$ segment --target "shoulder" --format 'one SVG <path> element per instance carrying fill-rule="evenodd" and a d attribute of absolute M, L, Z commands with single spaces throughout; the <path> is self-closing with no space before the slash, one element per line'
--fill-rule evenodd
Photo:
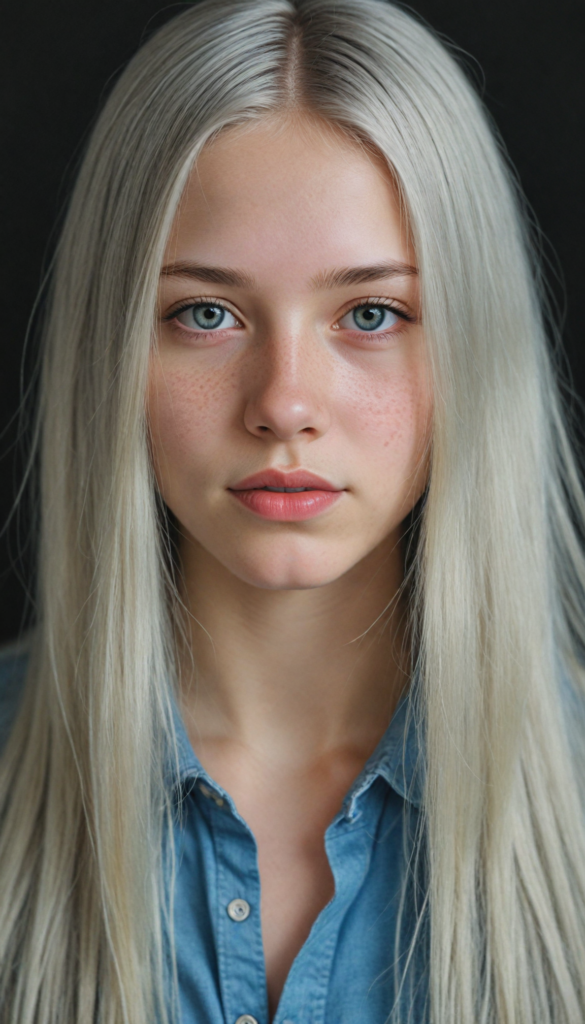
<path fill-rule="evenodd" d="M 23 639 L 0 648 L 0 751 L 8 737 L 11 726 L 16 716 L 23 691 L 29 656 L 30 641 L 27 636 Z"/>

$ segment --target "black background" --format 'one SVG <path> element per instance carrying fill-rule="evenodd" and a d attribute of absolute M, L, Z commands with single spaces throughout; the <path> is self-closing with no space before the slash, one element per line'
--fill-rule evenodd
<path fill-rule="evenodd" d="M 27 322 L 55 239 L 55 232 L 83 145 L 97 112 L 117 75 L 146 36 L 185 7 L 182 3 L 164 6 L 156 0 L 20 0 L 3 17 L 0 50 L 0 130 L 3 180 L 0 215 L 2 224 L 0 366 L 0 525 L 5 523 L 14 501 L 23 463 L 17 416 L 22 390 L 30 380 L 34 343 L 20 379 Z M 545 238 L 551 283 L 561 309 L 565 350 L 575 391 L 585 397 L 585 358 L 581 334 L 585 315 L 583 291 L 583 127 L 585 120 L 582 68 L 585 31 L 585 4 L 580 0 L 549 0 L 541 4 L 528 0 L 416 0 L 409 6 L 465 53 L 465 62 L 498 126 Z M 6 528 L 0 539 L 0 642 L 16 635 L 21 628 L 30 573 L 26 553 L 19 556 L 29 528 L 25 513 Z"/>

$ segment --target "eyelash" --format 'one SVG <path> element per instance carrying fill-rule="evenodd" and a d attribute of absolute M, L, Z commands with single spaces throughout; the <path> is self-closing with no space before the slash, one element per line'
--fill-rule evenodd
<path fill-rule="evenodd" d="M 172 323 L 178 315 L 194 306 L 207 303 L 224 308 L 237 319 L 236 314 L 225 304 L 225 300 L 219 300 L 210 296 L 200 296 L 196 300 L 190 299 L 161 318 L 163 322 L 172 324 L 173 328 L 180 333 L 189 337 L 213 334 L 222 335 L 222 330 L 210 331 L 196 331 L 187 329 L 178 323 Z M 386 299 L 382 299 L 378 297 L 368 297 L 357 300 L 344 310 L 338 318 L 338 322 L 355 309 L 369 305 L 387 309 L 406 323 L 412 324 L 417 322 L 417 318 Z M 395 329 L 369 335 L 370 337 L 383 338 L 400 333 Z M 356 334 L 368 336 L 368 332 L 356 330 Z"/>
<path fill-rule="evenodd" d="M 236 315 L 224 301 L 211 296 L 201 296 L 193 299 L 186 301 L 163 316 L 161 321 L 171 323 L 178 315 L 195 306 L 207 304 L 220 307 L 230 313 L 234 318 L 239 319 Z M 197 333 L 205 334 L 210 333 L 220 334 L 221 331 L 208 332 L 204 331 L 197 332 L 185 329 L 181 324 L 175 324 L 176 329 L 190 335 Z"/>
<path fill-rule="evenodd" d="M 338 319 L 341 320 L 355 309 L 362 307 L 372 306 L 386 309 L 407 323 L 416 323 L 417 319 L 414 315 L 407 312 L 387 299 L 383 299 L 379 297 L 362 298 L 354 302 L 348 307 L 344 311 Z M 370 335 L 380 338 L 386 337 L 389 334 L 396 334 L 397 330 L 393 330 Z M 357 331 L 355 332 L 361 335 L 369 333 L 364 331 Z"/>

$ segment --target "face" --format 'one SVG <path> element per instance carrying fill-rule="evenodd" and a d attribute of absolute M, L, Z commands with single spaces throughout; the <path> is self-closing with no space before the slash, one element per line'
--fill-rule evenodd
<path fill-rule="evenodd" d="M 316 588 L 340 578 L 367 557 L 396 551 L 401 523 L 421 495 L 426 482 L 431 403 L 415 261 L 391 179 L 379 160 L 317 122 L 276 125 L 268 123 L 226 131 L 203 151 L 184 194 L 168 244 L 161 276 L 158 344 L 151 355 L 148 409 L 154 463 L 161 494 L 181 525 L 184 542 L 199 549 L 244 582 L 266 589 Z"/>

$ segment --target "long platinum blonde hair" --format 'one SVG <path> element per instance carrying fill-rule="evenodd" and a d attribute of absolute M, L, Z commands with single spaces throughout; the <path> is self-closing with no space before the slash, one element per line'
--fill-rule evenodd
<path fill-rule="evenodd" d="M 0 1016 L 4 1024 L 140 1024 L 173 1016 L 172 856 L 165 860 L 171 807 L 165 765 L 174 738 L 170 697 L 174 683 L 173 580 L 149 454 L 145 396 L 160 266 L 173 215 L 198 152 L 219 130 L 291 109 L 309 111 L 383 153 L 399 187 L 420 266 L 425 326 L 434 381 L 435 413 L 431 472 L 416 556 L 412 614 L 417 641 L 426 766 L 423 825 L 418 840 L 429 886 L 421 914 L 430 918 L 429 1019 L 435 1024 L 581 1024 L 585 1016 L 585 827 L 579 790 L 583 737 L 573 726 L 584 687 L 579 652 L 585 633 L 585 564 L 580 541 L 585 505 L 562 419 L 543 328 L 541 288 L 516 188 L 478 98 L 458 65 L 435 36 L 404 11 L 379 0 L 204 0 L 173 19 L 144 46 L 118 81 L 96 125 L 80 172 L 56 256 L 44 347 L 39 427 L 41 511 L 38 619 L 22 705 L 0 764 Z M 397 1001 L 388 1019 L 407 1020 Z"/>

